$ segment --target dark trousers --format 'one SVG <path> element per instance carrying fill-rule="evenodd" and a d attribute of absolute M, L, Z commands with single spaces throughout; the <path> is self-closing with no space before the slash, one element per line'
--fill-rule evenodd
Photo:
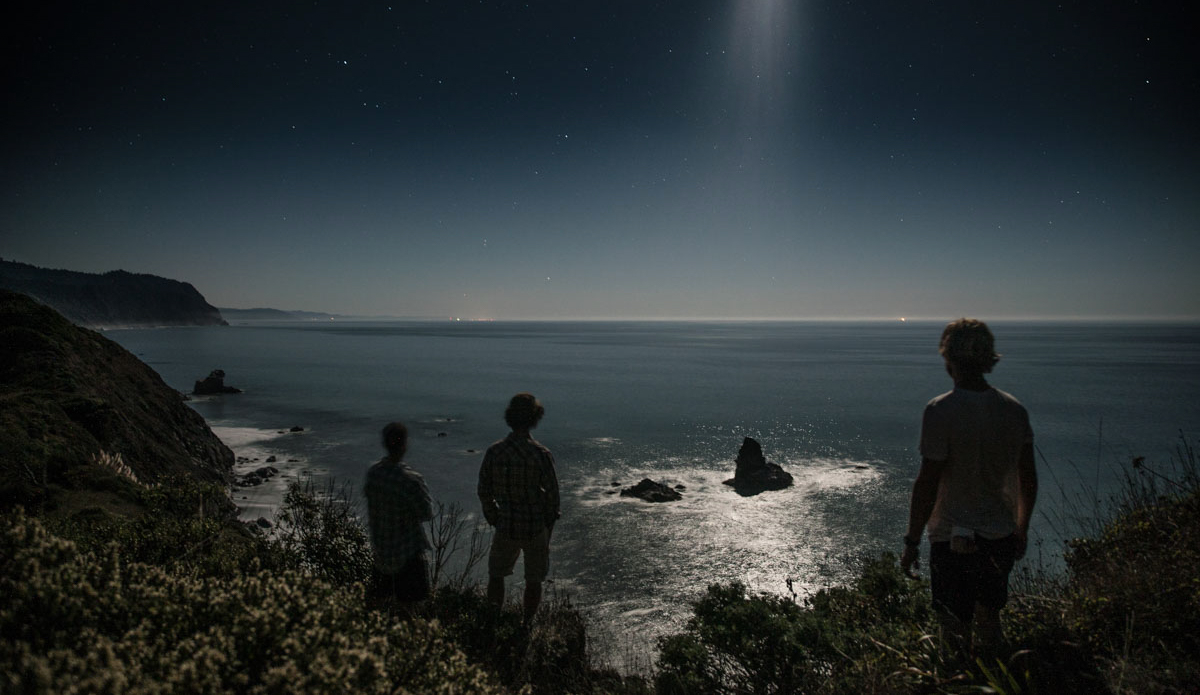
<path fill-rule="evenodd" d="M 1000 539 L 992 540 L 975 537 L 976 551 L 969 553 L 957 553 L 951 550 L 949 542 L 931 543 L 930 564 L 932 597 L 935 608 L 953 615 L 965 624 L 970 625 L 976 604 L 995 610 L 1003 609 L 1008 597 L 1008 578 L 1014 563 L 1018 544 L 1014 535 Z"/>
<path fill-rule="evenodd" d="M 370 589 L 371 597 L 377 600 L 392 600 L 408 602 L 420 601 L 428 598 L 431 592 L 427 568 L 428 562 L 424 552 L 415 554 L 397 573 L 384 573 L 376 569 L 373 573 Z"/>

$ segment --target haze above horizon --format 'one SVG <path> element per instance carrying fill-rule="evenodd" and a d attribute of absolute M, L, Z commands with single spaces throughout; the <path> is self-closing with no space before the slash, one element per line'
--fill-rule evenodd
<path fill-rule="evenodd" d="M 336 314 L 515 319 L 888 319 L 972 315 L 987 319 L 1199 319 L 1200 315 L 1200 152 L 1198 59 L 1185 6 L 1138 4 L 1104 9 L 1023 1 L 995 6 L 760 0 L 665 2 L 292 3 L 273 0 L 250 7 L 135 2 L 112 6 L 35 6 L 4 29 L 7 79 L 0 256 L 39 266 L 93 272 L 121 269 L 190 281 L 214 306 L 295 308 Z"/>

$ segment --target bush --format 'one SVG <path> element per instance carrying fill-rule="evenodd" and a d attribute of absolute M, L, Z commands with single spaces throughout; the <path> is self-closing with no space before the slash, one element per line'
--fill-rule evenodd
<path fill-rule="evenodd" d="M 1152 692 L 1184 692 L 1200 681 L 1200 587 L 1196 568 L 1200 566 L 1200 484 L 1194 451 L 1184 443 L 1169 475 L 1153 470 L 1140 457 L 1133 460 L 1125 491 L 1116 508 L 1115 516 L 1096 537 L 1070 541 L 1065 558 L 1070 573 L 1062 620 L 1098 658 L 1105 662 L 1113 688 Z"/>
<path fill-rule="evenodd" d="M 308 573 L 262 571 L 226 579 L 189 577 L 147 564 L 123 562 L 115 545 L 100 553 L 81 553 L 74 544 L 51 535 L 40 522 L 19 512 L 3 520 L 0 545 L 0 692 L 247 692 L 251 693 L 332 692 L 501 692 L 444 635 L 438 624 L 419 620 L 395 624 L 364 608 L 361 586 L 335 587 Z"/>
<path fill-rule="evenodd" d="M 804 602 L 769 594 L 748 595 L 742 584 L 712 585 L 694 607 L 694 614 L 684 633 L 667 637 L 660 641 L 660 659 L 656 687 L 660 693 L 793 693 L 889 692 L 904 678 L 936 680 L 938 674 L 909 667 L 928 656 L 924 652 L 908 655 L 887 645 L 920 645 L 924 636 L 933 632 L 932 615 L 924 585 L 903 576 L 893 555 L 886 554 L 879 559 L 866 561 L 853 586 L 824 589 Z"/>
<path fill-rule="evenodd" d="M 290 483 L 276 518 L 275 546 L 285 563 L 339 585 L 365 582 L 371 579 L 373 556 L 367 531 L 360 520 L 358 498 L 347 484 L 338 485 L 331 477 L 319 489 L 310 476 Z"/>
<path fill-rule="evenodd" d="M 271 563 L 270 548 L 230 518 L 228 495 L 223 487 L 184 476 L 170 476 L 158 485 L 144 486 L 100 470 L 98 466 L 81 466 L 76 469 L 107 481 L 108 485 L 121 488 L 122 507 L 109 500 L 101 505 L 86 506 L 70 514 L 55 513 L 43 521 L 52 533 L 76 543 L 82 551 L 100 552 L 112 543 L 120 546 L 122 561 L 143 563 L 210 576 L 231 576 Z"/>

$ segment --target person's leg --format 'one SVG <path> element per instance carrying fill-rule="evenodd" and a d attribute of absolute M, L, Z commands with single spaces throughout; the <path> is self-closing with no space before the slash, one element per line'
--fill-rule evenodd
<path fill-rule="evenodd" d="M 971 650 L 971 629 L 976 598 L 975 589 L 978 578 L 978 559 L 976 553 L 964 554 L 951 551 L 949 542 L 931 543 L 929 564 L 930 568 L 932 601 L 940 623 L 945 641 L 963 656 L 969 655 Z"/>
<path fill-rule="evenodd" d="M 979 545 L 980 562 L 979 585 L 974 614 L 974 627 L 977 653 L 990 655 L 1000 648 L 1003 640 L 1002 627 L 1000 617 L 1001 610 L 1006 605 L 1008 596 L 1008 578 L 1015 561 L 1017 540 L 1011 536 L 997 540 L 980 540 Z"/>
<path fill-rule="evenodd" d="M 540 605 L 542 597 L 542 584 L 548 574 L 549 558 L 549 529 L 543 529 L 543 531 L 523 544 L 525 563 L 525 570 L 524 613 L 526 622 L 532 621 Z"/>
<path fill-rule="evenodd" d="M 999 609 L 976 603 L 974 614 L 974 653 L 981 656 L 993 656 L 1002 644 L 1002 630 Z"/>
<path fill-rule="evenodd" d="M 489 602 L 498 607 L 503 606 L 505 591 L 505 582 L 503 577 L 490 577 L 487 587 L 487 598 Z"/>
<path fill-rule="evenodd" d="M 542 595 L 542 583 L 527 580 L 524 592 L 524 618 L 526 623 L 530 622 L 536 613 L 541 601 Z"/>
<path fill-rule="evenodd" d="M 489 554 L 488 563 L 489 580 L 487 590 L 487 599 L 494 605 L 500 608 L 503 604 L 505 595 L 505 577 L 511 574 L 521 549 L 519 544 L 512 540 L 504 537 L 497 533 L 494 537 Z"/>

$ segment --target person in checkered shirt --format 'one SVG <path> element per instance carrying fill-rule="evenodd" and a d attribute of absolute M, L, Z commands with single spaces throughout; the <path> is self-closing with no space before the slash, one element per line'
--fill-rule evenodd
<path fill-rule="evenodd" d="M 432 519 L 431 499 L 422 476 L 407 466 L 402 460 L 407 450 L 407 429 L 401 422 L 392 422 L 383 429 L 382 436 L 387 455 L 368 469 L 364 489 L 368 511 L 368 523 L 375 564 L 371 590 L 376 599 L 390 598 L 406 603 L 423 600 L 431 594 L 426 550 L 430 547 L 421 524 Z"/>
<path fill-rule="evenodd" d="M 505 413 L 505 419 L 512 431 L 507 437 L 491 445 L 485 453 L 480 470 L 477 490 L 486 520 L 495 530 L 488 561 L 489 579 L 487 593 L 489 601 L 498 606 L 503 605 L 506 577 L 511 575 L 519 555 L 524 552 L 525 565 L 524 615 L 527 622 L 533 618 L 541 601 L 542 585 L 549 568 L 549 543 L 553 527 L 560 515 L 559 490 L 552 452 L 531 437 L 530 432 L 544 416 L 544 408 L 532 394 L 520 393 L 512 397 Z"/>

